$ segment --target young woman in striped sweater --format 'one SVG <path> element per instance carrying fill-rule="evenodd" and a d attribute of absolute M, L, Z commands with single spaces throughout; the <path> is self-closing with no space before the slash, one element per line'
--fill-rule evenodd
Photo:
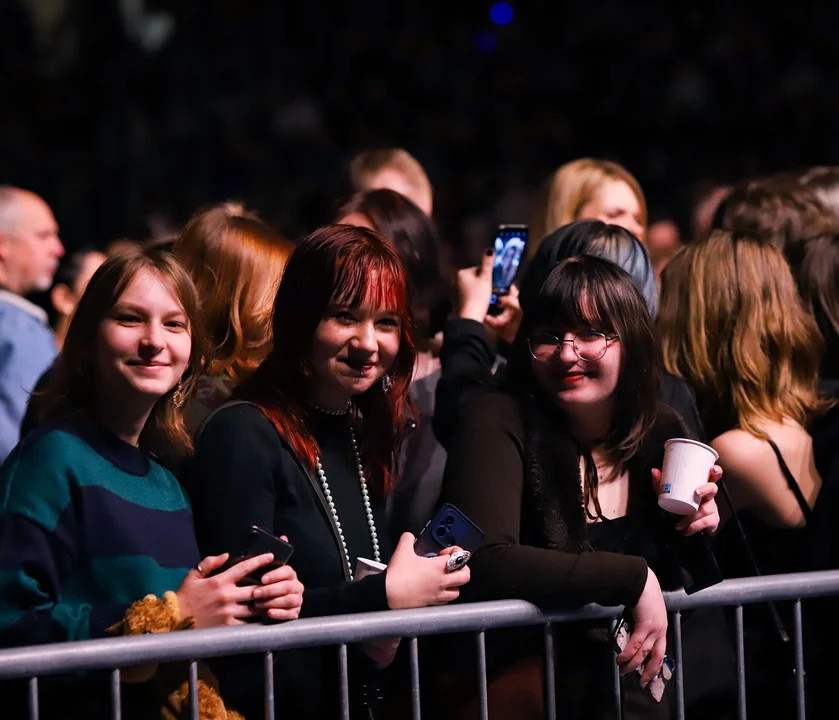
<path fill-rule="evenodd" d="M 200 371 L 203 343 L 197 329 L 198 296 L 188 275 L 170 255 L 157 250 L 139 250 L 112 257 L 96 272 L 78 306 L 48 388 L 36 400 L 43 424 L 16 447 L 0 470 L 0 645 L 24 645 L 100 637 L 121 618 L 132 602 L 150 594 L 161 596 L 168 591 L 181 617 L 194 617 L 197 628 L 236 624 L 264 614 L 275 620 L 297 617 L 302 600 L 302 588 L 290 566 L 274 571 L 262 581 L 260 603 L 253 604 L 255 586 L 239 588 L 237 582 L 272 559 L 269 554 L 248 560 L 210 577 L 228 558 L 224 555 L 199 559 L 189 500 L 176 479 L 160 462 L 175 461 L 192 448 L 181 409 Z M 108 692 L 93 692 L 94 677 L 61 685 L 60 692 L 42 693 L 42 717 L 52 697 L 60 701 L 60 717 L 94 717 L 107 710 Z"/>

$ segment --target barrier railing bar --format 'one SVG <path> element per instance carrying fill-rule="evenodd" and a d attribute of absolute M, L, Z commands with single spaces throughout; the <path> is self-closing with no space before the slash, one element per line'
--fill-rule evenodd
<path fill-rule="evenodd" d="M 613 680 L 614 702 L 614 710 L 616 720 L 622 720 L 623 716 L 621 680 L 620 669 L 616 662 L 613 666 Z M 610 624 L 610 630 L 611 634 L 614 634 L 619 619 L 615 618 Z"/>
<path fill-rule="evenodd" d="M 249 624 L 241 627 L 194 630 L 187 633 L 161 634 L 62 643 L 0 650 L 0 678 L 29 677 L 142 664 L 251 653 L 264 653 L 267 648 L 277 651 L 303 647 L 334 646 L 337 642 L 352 643 L 403 636 L 407 637 L 498 628 L 616 617 L 622 610 L 591 605 L 570 611 L 544 612 L 532 604 L 519 600 L 506 600 L 410 610 L 387 611 L 346 616 L 309 618 L 270 627 Z M 730 580 L 689 596 L 682 591 L 666 593 L 665 600 L 671 612 L 698 607 L 738 605 L 839 594 L 839 570 Z"/>
<path fill-rule="evenodd" d="M 681 618 L 681 612 L 677 610 L 673 615 L 675 623 L 674 628 L 675 662 L 676 707 L 678 720 L 685 720 L 684 684 L 683 667 L 682 627 Z"/>
<path fill-rule="evenodd" d="M 805 681 L 806 676 L 805 673 L 803 647 L 802 609 L 800 600 L 796 600 L 793 607 L 794 619 L 794 643 L 796 686 L 797 716 L 798 720 L 805 720 L 806 716 Z"/>
<path fill-rule="evenodd" d="M 189 707 L 191 720 L 200 720 L 199 715 L 198 681 L 197 662 L 193 659 L 189 664 Z"/>
<path fill-rule="evenodd" d="M 550 623 L 546 623 L 543 629 L 544 637 L 544 696 L 545 708 L 547 720 L 556 720 L 555 656 L 553 625 Z"/>
<path fill-rule="evenodd" d="M 744 610 L 742 605 L 737 605 L 735 609 L 736 654 L 737 685 L 738 705 L 738 720 L 747 720 L 746 693 L 745 678 L 744 623 L 743 614 Z"/>
<path fill-rule="evenodd" d="M 621 680 L 620 669 L 616 662 L 613 668 L 614 698 L 614 704 L 615 716 L 617 720 L 622 720 L 623 714 L 622 697 Z"/>
<path fill-rule="evenodd" d="M 29 720 L 39 720 L 39 709 L 38 686 L 38 677 L 30 677 L 28 684 L 28 696 L 29 716 Z"/>
<path fill-rule="evenodd" d="M 338 646 L 339 664 L 340 688 L 340 698 L 341 714 L 342 720 L 350 720 L 349 684 L 348 669 L 348 651 L 346 643 L 343 643 Z"/>
<path fill-rule="evenodd" d="M 488 697 L 487 674 L 485 644 L 485 633 L 483 629 L 476 633 L 476 640 L 478 667 L 479 696 L 479 715 L 481 720 L 488 720 Z"/>
<path fill-rule="evenodd" d="M 419 671 L 418 641 L 416 637 L 411 637 L 408 642 L 410 663 L 411 693 L 412 720 L 421 720 L 420 676 Z"/>
<path fill-rule="evenodd" d="M 264 653 L 263 663 L 263 667 L 265 686 L 265 691 L 264 695 L 265 703 L 265 720 L 275 720 L 275 700 L 274 679 L 273 666 L 274 668 L 273 654 L 270 650 Z"/>
<path fill-rule="evenodd" d="M 111 714 L 112 720 L 121 720 L 121 690 L 120 669 L 117 668 L 112 671 L 110 676 L 111 692 Z"/>

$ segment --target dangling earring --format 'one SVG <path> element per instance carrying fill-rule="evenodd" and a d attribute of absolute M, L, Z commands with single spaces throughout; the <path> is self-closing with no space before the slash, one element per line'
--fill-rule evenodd
<path fill-rule="evenodd" d="M 174 406 L 178 409 L 182 408 L 186 399 L 186 393 L 183 387 L 183 381 L 184 380 L 180 379 L 177 384 L 175 390 L 173 394 L 173 402 Z"/>
<path fill-rule="evenodd" d="M 382 378 L 382 384 L 383 391 L 386 395 L 391 391 L 392 381 L 388 374 L 385 374 Z"/>

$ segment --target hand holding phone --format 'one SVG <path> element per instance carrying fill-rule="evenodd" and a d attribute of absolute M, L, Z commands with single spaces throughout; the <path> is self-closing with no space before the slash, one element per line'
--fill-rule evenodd
<path fill-rule="evenodd" d="M 385 574 L 387 599 L 390 609 L 402 609 L 441 605 L 454 601 L 459 597 L 459 588 L 469 582 L 470 570 L 468 566 L 463 566 L 456 571 L 449 571 L 448 566 L 452 551 L 436 553 L 431 557 L 418 556 L 415 547 L 416 538 L 409 532 L 402 535 L 390 560 Z"/>
<path fill-rule="evenodd" d="M 672 679 L 676 663 L 665 654 L 660 671 L 652 678 L 647 687 L 651 695 L 656 702 L 661 702 L 668 682 Z M 617 654 L 622 653 L 631 637 L 631 626 L 627 617 L 623 614 L 617 621 L 612 637 L 613 648 Z M 638 674 L 643 674 L 646 665 L 642 664 L 637 670 Z"/>
<path fill-rule="evenodd" d="M 225 564 L 213 573 L 214 575 L 222 572 L 244 560 L 266 553 L 270 553 L 274 556 L 271 562 L 246 576 L 238 585 L 261 585 L 261 578 L 264 574 L 287 564 L 293 552 L 293 547 L 288 543 L 255 525 L 250 528 L 248 541 L 245 548 L 237 554 L 232 554 Z"/>
<path fill-rule="evenodd" d="M 480 528 L 453 504 L 447 503 L 442 506 L 432 519 L 426 525 L 416 540 L 414 547 L 416 554 L 426 557 L 436 557 L 446 548 L 456 546 L 470 553 L 470 555 L 482 545 L 484 536 Z M 457 562 L 466 563 L 461 560 Z"/>
<path fill-rule="evenodd" d="M 501 310 L 498 306 L 498 299 L 509 292 L 518 272 L 528 239 L 529 231 L 527 225 L 499 225 L 494 244 L 495 250 L 495 258 L 493 270 L 493 290 L 490 302 L 489 315 L 499 314 Z"/>

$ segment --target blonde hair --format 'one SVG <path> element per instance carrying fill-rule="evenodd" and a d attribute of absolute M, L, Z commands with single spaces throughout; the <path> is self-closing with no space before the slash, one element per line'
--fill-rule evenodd
<path fill-rule="evenodd" d="M 270 322 L 274 297 L 286 264 L 294 248 L 291 242 L 282 238 L 264 223 L 252 216 L 241 216 L 231 213 L 229 206 L 221 206 L 197 213 L 187 224 L 172 249 L 194 281 L 201 301 L 206 330 L 212 347 L 207 372 L 210 376 L 226 375 L 239 383 L 248 376 L 267 355 L 271 348 Z"/>
<path fill-rule="evenodd" d="M 419 191 L 432 193 L 432 187 L 429 179 L 421 164 L 406 150 L 399 148 L 389 148 L 385 149 L 363 151 L 357 154 L 350 163 L 350 180 L 354 190 L 358 192 L 364 192 L 370 189 L 369 182 L 374 175 L 385 168 L 393 168 L 403 175 L 410 186 Z"/>
<path fill-rule="evenodd" d="M 779 422 L 788 417 L 803 425 L 830 406 L 816 391 L 823 342 L 814 319 L 803 307 L 790 270 L 782 252 L 768 240 L 716 230 L 705 240 L 684 248 L 664 270 L 659 325 L 665 369 L 689 382 L 703 398 L 714 404 L 719 416 L 757 437 L 766 439 L 758 424 L 763 418 Z M 708 428 L 713 434 L 730 428 Z"/>
<path fill-rule="evenodd" d="M 647 224 L 647 208 L 645 198 L 640 185 L 633 175 L 620 165 L 612 161 L 589 158 L 582 158 L 563 165 L 552 174 L 543 186 L 538 199 L 532 222 L 528 254 L 532 257 L 542 240 L 553 231 L 578 219 L 582 209 L 606 181 L 617 180 L 625 182 L 635 194 L 641 209 L 641 224 L 646 232 Z"/>

